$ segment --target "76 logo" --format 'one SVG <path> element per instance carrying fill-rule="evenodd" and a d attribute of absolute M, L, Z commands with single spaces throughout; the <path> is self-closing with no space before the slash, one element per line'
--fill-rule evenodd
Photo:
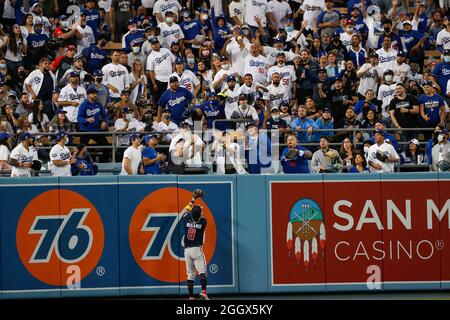
<path fill-rule="evenodd" d="M 178 260 L 184 260 L 184 252 L 181 247 L 182 229 L 182 220 L 179 220 L 181 216 L 177 213 L 167 213 L 161 214 L 158 213 L 154 214 L 149 214 L 146 219 L 142 227 L 141 231 L 146 232 L 154 231 L 153 235 L 141 259 L 144 260 L 161 260 L 167 246 L 167 248 L 172 257 Z"/>
<path fill-rule="evenodd" d="M 29 231 L 29 234 L 40 234 L 41 237 L 28 263 L 46 263 L 50 261 L 52 253 L 55 252 L 60 261 L 67 263 L 76 263 L 84 259 L 92 247 L 93 235 L 91 228 L 83 223 L 91 209 L 73 209 L 67 216 L 37 216 Z"/>

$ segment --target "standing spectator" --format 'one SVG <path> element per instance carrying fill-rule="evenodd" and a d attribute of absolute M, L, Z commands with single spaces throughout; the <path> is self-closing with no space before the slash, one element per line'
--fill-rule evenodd
<path fill-rule="evenodd" d="M 327 70 L 325 69 L 319 69 L 318 75 L 318 79 L 314 79 L 313 94 L 313 99 L 316 103 L 319 108 L 323 108 L 328 107 L 329 102 L 331 95 L 331 81 L 328 79 L 327 74 Z"/>
<path fill-rule="evenodd" d="M 247 131 L 246 133 L 247 135 L 245 143 L 245 150 L 248 167 L 248 173 L 253 174 L 269 173 L 273 171 L 271 161 L 271 141 L 267 135 L 259 131 L 255 123 L 248 123 L 245 128 Z"/>
<path fill-rule="evenodd" d="M 34 66 L 43 58 L 47 56 L 48 50 L 46 46 L 49 39 L 47 35 L 43 33 L 43 23 L 40 19 L 34 23 L 33 27 L 34 33 L 29 34 L 26 39 L 28 51 L 27 55 L 28 61 L 28 66 L 30 67 Z"/>
<path fill-rule="evenodd" d="M 330 109 L 335 120 L 338 125 L 343 119 L 345 115 L 347 108 L 353 106 L 354 102 L 351 97 L 346 94 L 343 87 L 343 82 L 341 78 L 336 78 L 334 82 L 334 87 L 329 94 L 330 98 Z"/>
<path fill-rule="evenodd" d="M 33 103 L 33 112 L 29 114 L 28 119 L 28 120 L 31 124 L 35 125 L 38 130 L 42 132 L 43 132 L 47 131 L 48 127 L 50 121 L 47 115 L 44 111 L 44 104 L 42 100 L 38 99 L 36 99 Z"/>
<path fill-rule="evenodd" d="M 267 88 L 268 92 L 266 93 L 265 94 L 265 100 L 268 100 L 268 105 L 269 109 L 280 106 L 281 102 L 284 101 L 289 101 L 289 95 L 287 91 L 286 87 L 282 86 L 281 83 L 281 75 L 277 72 L 276 72 L 272 74 L 271 79 L 271 83 Z"/>
<path fill-rule="evenodd" d="M 154 4 L 153 10 L 153 14 L 156 18 L 156 20 L 158 24 L 164 22 L 164 19 L 166 12 L 171 12 L 176 15 L 177 18 L 180 17 L 182 7 L 181 6 L 177 0 L 157 0 Z"/>
<path fill-rule="evenodd" d="M 384 138 L 385 132 L 382 130 L 377 130 L 375 133 L 375 143 L 369 148 L 368 157 L 368 163 L 370 167 L 371 172 L 378 172 L 376 173 L 385 172 L 394 172 L 394 166 L 396 162 L 399 162 L 399 157 L 396 151 L 392 145 L 388 143 L 386 143 Z"/>
<path fill-rule="evenodd" d="M 32 135 L 28 132 L 24 132 L 19 135 L 19 143 L 12 151 L 8 160 L 8 164 L 12 166 L 11 177 L 31 177 L 31 169 L 33 160 L 37 160 L 34 151 L 32 147 L 33 143 Z"/>
<path fill-rule="evenodd" d="M 379 61 L 379 65 L 381 69 L 382 73 L 384 73 L 388 70 L 392 69 L 392 66 L 396 59 L 398 52 L 398 51 L 392 48 L 392 42 L 391 37 L 384 37 L 382 47 L 376 51 L 377 56 L 378 54 Z"/>
<path fill-rule="evenodd" d="M 158 143 L 158 134 L 152 134 L 144 136 L 143 141 L 145 146 L 142 152 L 142 158 L 144 173 L 147 174 L 161 174 L 161 166 L 166 159 L 166 156 L 162 153 L 156 152 L 156 147 Z"/>
<path fill-rule="evenodd" d="M 312 141 L 313 136 L 313 132 L 317 127 L 315 122 L 311 118 L 307 117 L 307 110 L 304 105 L 300 105 L 298 109 L 298 116 L 292 123 L 291 128 L 292 126 L 292 131 L 297 132 L 297 138 L 300 143 L 307 143 Z"/>
<path fill-rule="evenodd" d="M 182 12 L 183 22 L 179 25 L 183 33 L 184 37 L 183 44 L 184 42 L 185 47 L 189 47 L 193 49 L 198 57 L 199 47 L 203 44 L 205 37 L 206 39 L 206 34 L 202 27 L 202 25 L 200 21 L 194 18 L 189 10 L 183 10 Z M 203 40 L 196 39 L 199 36 L 203 36 Z"/>
<path fill-rule="evenodd" d="M 127 32 L 127 22 L 132 16 L 132 0 L 112 0 L 110 9 L 109 14 L 110 28 L 111 34 L 114 34 L 114 42 L 120 42 L 121 36 Z"/>
<path fill-rule="evenodd" d="M 195 104 L 195 98 L 190 91 L 185 88 L 180 87 L 178 79 L 175 75 L 169 78 L 169 84 L 170 88 L 163 93 L 158 102 L 158 111 L 157 115 L 158 123 L 161 119 L 161 113 L 163 109 L 171 109 L 172 119 L 177 125 L 183 121 L 189 118 L 185 113 L 193 110 L 189 110 L 191 105 Z"/>
<path fill-rule="evenodd" d="M 68 135 L 65 131 L 61 131 L 56 134 L 55 139 L 56 144 L 52 148 L 50 152 L 50 156 L 51 164 L 50 168 L 52 176 L 72 176 L 71 167 L 72 164 L 76 163 L 75 155 L 71 155 L 70 151 L 66 145 L 69 141 Z"/>
<path fill-rule="evenodd" d="M 85 15 L 86 16 L 87 24 L 92 30 L 94 34 L 95 39 L 99 39 L 97 38 L 100 32 L 100 17 L 99 13 L 95 8 L 95 1 L 93 0 L 86 0 L 85 7 L 82 11 Z"/>
<path fill-rule="evenodd" d="M 175 57 L 169 50 L 165 48 L 161 48 L 160 42 L 156 37 L 151 40 L 152 53 L 147 57 L 147 66 L 148 78 L 150 79 L 152 86 L 152 93 L 154 97 L 154 104 L 156 105 L 162 95 L 167 89 L 169 81 L 170 75 L 172 74 L 174 67 Z"/>
<path fill-rule="evenodd" d="M 137 175 L 141 167 L 142 153 L 140 146 L 141 142 L 138 134 L 132 134 L 129 139 L 129 147 L 125 150 L 123 159 L 122 164 L 122 169 L 120 175 Z"/>
<path fill-rule="evenodd" d="M 79 17 L 77 29 L 80 35 L 78 39 L 77 46 L 77 52 L 80 53 L 86 48 L 90 47 L 91 45 L 95 43 L 95 38 L 93 30 L 87 24 L 86 13 L 82 11 Z"/>
<path fill-rule="evenodd" d="M 272 0 L 269 2 L 269 6 L 276 24 L 275 24 L 278 30 L 279 29 L 283 28 L 285 23 L 288 16 L 292 15 L 292 10 L 288 2 L 286 2 L 282 0 Z"/>
<path fill-rule="evenodd" d="M 259 30 L 259 26 L 257 20 L 260 21 L 261 26 L 264 30 L 266 35 L 269 35 L 268 29 L 268 25 L 272 30 L 276 30 L 276 22 L 271 8 L 269 4 L 266 0 L 246 0 L 245 4 L 246 8 L 245 13 L 245 23 L 249 26 L 252 37 L 254 37 L 257 30 Z M 261 44 L 265 45 L 267 41 L 267 36 L 263 36 L 261 39 Z"/>
<path fill-rule="evenodd" d="M 272 80 L 272 74 L 279 73 L 281 77 L 281 85 L 286 88 L 286 90 L 288 93 L 288 98 L 295 97 L 296 95 L 296 88 L 298 88 L 294 84 L 297 79 L 295 70 L 292 65 L 286 65 L 286 55 L 282 52 L 277 54 L 276 59 L 276 65 L 272 66 L 267 72 L 268 76 L 268 81 Z"/>
<path fill-rule="evenodd" d="M 241 151 L 241 146 L 232 141 L 234 140 L 230 132 L 225 131 L 216 139 L 214 141 L 211 148 L 214 152 L 215 158 L 215 163 L 213 165 L 213 171 L 219 174 L 245 174 L 247 173 L 242 164 Z M 216 166 L 214 171 L 214 165 Z"/>
<path fill-rule="evenodd" d="M 267 80 L 267 72 L 269 65 L 267 58 L 261 55 L 259 47 L 257 44 L 250 44 L 250 54 L 245 57 L 244 62 L 244 75 L 250 74 L 253 78 L 256 83 L 264 85 Z"/>
<path fill-rule="evenodd" d="M 56 80 L 52 74 L 49 70 L 50 63 L 48 58 L 41 58 L 39 61 L 39 67 L 35 70 L 30 73 L 24 82 L 24 90 L 26 89 L 29 95 L 29 99 L 33 101 L 38 98 L 44 101 L 50 100 L 53 90 L 56 86 Z"/>
<path fill-rule="evenodd" d="M 107 126 L 108 120 L 105 109 L 101 104 L 97 102 L 97 89 L 90 87 L 87 92 L 87 99 L 80 104 L 77 115 L 77 120 L 79 124 L 79 128 L 80 132 L 94 132 L 107 131 L 108 127 Z M 98 145 L 110 145 L 104 135 L 99 135 L 89 134 L 87 135 L 82 135 L 80 139 L 80 143 L 87 145 L 90 140 L 94 140 Z M 107 162 L 109 158 L 110 150 L 104 149 L 102 155 L 103 162 Z"/>
<path fill-rule="evenodd" d="M 259 122 L 259 118 L 256 109 L 252 106 L 248 104 L 248 96 L 245 94 L 239 94 L 238 107 L 231 113 L 230 119 L 243 120 L 249 120 L 249 122 L 236 122 L 236 129 L 242 130 L 250 123 L 258 127 Z"/>
<path fill-rule="evenodd" d="M 3 172 L 10 170 L 10 167 L 8 163 L 9 157 L 11 153 L 10 150 L 10 139 L 13 135 L 10 134 L 5 132 L 1 132 L 3 133 L 0 133 L 0 173 Z"/>
<path fill-rule="evenodd" d="M 87 62 L 86 67 L 86 71 L 92 74 L 97 70 L 100 70 L 106 63 L 108 52 L 104 49 L 107 43 L 107 38 L 105 34 L 99 34 L 97 37 L 97 42 L 92 44 L 87 48 L 83 49 L 81 56 L 85 58 Z"/>
<path fill-rule="evenodd" d="M 287 174 L 292 173 L 310 173 L 308 159 L 312 159 L 312 153 L 307 149 L 303 147 L 298 145 L 297 135 L 293 134 L 290 134 L 287 139 L 287 146 L 282 152 L 280 157 L 283 168 L 283 172 Z"/>
<path fill-rule="evenodd" d="M 396 90 L 397 84 L 393 80 L 394 74 L 392 70 L 388 70 L 384 72 L 383 77 L 384 83 L 379 87 L 377 99 L 381 105 L 381 115 L 384 122 L 385 120 L 387 124 L 390 124 L 391 122 L 389 111 L 389 107 L 390 103 L 394 97 Z"/>
<path fill-rule="evenodd" d="M 129 31 L 123 35 L 122 40 L 122 47 L 125 53 L 129 54 L 134 46 L 141 48 L 142 45 L 144 41 L 144 31 L 142 30 L 138 30 L 137 25 L 135 19 L 129 19 L 127 23 L 128 29 Z"/>
<path fill-rule="evenodd" d="M 417 118 L 419 111 L 419 107 L 417 99 L 411 95 L 406 93 L 406 89 L 403 83 L 398 83 L 396 87 L 396 93 L 394 98 L 390 103 L 389 108 L 389 112 L 394 126 L 399 129 L 406 128 L 417 128 Z M 402 141 L 408 141 L 416 137 L 417 133 L 414 131 L 402 131 L 401 133 Z"/>
<path fill-rule="evenodd" d="M 165 16 L 165 21 L 157 25 L 160 30 L 160 34 L 164 39 L 166 43 L 170 46 L 174 43 L 179 43 L 181 49 L 183 49 L 183 43 L 184 35 L 182 30 L 179 25 L 180 24 L 175 23 L 175 14 L 170 11 L 166 11 Z"/>
<path fill-rule="evenodd" d="M 93 84 L 89 87 L 88 86 L 88 90 L 91 86 L 97 90 L 97 102 L 98 102 L 106 109 L 108 105 L 109 105 L 111 101 L 109 93 L 109 88 L 104 84 L 103 83 L 103 72 L 100 70 L 95 70 L 93 74 L 94 78 Z"/>
<path fill-rule="evenodd" d="M 315 173 L 333 172 L 337 172 L 336 165 L 343 164 L 339 154 L 336 150 L 329 147 L 329 138 L 325 136 L 320 137 L 320 149 L 313 153 L 311 164 L 312 171 Z"/>
<path fill-rule="evenodd" d="M 129 80 L 129 75 L 128 71 L 124 66 L 119 63 L 121 51 L 116 50 L 112 52 L 111 59 L 111 63 L 107 64 L 102 68 L 103 78 L 103 83 L 109 88 L 111 101 L 116 102 L 120 101 L 120 94 L 125 88 L 129 89 L 130 85 Z M 123 0 L 115 0 L 115 2 L 121 1 Z"/>
<path fill-rule="evenodd" d="M 16 72 L 17 68 L 23 64 L 24 57 L 27 52 L 27 43 L 26 39 L 22 34 L 19 25 L 16 24 L 12 26 L 12 30 L 6 40 L 5 46 L 7 48 L 5 56 L 7 63 L 8 69 L 13 72 Z"/>
<path fill-rule="evenodd" d="M 334 5 L 333 0 L 325 0 L 325 10 L 322 11 L 317 18 L 318 27 L 321 29 L 322 34 L 328 34 L 330 35 L 337 31 L 337 28 L 341 25 L 339 24 L 341 14 L 338 10 L 334 9 Z"/>
<path fill-rule="evenodd" d="M 244 19 L 246 15 L 245 10 L 246 10 L 245 1 L 243 0 L 233 0 L 228 7 L 229 11 L 229 16 L 235 26 L 236 25 L 242 27 L 244 24 Z"/>
<path fill-rule="evenodd" d="M 220 92 L 219 95 L 224 95 L 226 99 L 225 102 L 225 115 L 227 119 L 231 119 L 231 115 L 238 106 L 239 92 L 240 87 L 236 85 L 236 79 L 232 76 L 228 76 L 226 79 L 226 85 L 225 89 Z"/>
<path fill-rule="evenodd" d="M 407 75 L 410 74 L 411 70 L 410 66 L 406 63 L 405 64 L 406 58 L 406 53 L 401 51 L 400 50 L 397 54 L 397 59 L 392 63 L 391 68 L 394 72 L 394 82 L 406 82 L 407 78 Z"/>
<path fill-rule="evenodd" d="M 286 121 L 280 118 L 280 112 L 279 108 L 275 107 L 273 109 L 272 107 L 270 118 L 267 122 L 266 126 L 267 130 L 272 132 L 273 135 L 273 131 L 278 131 L 279 139 L 279 143 L 284 143 L 286 140 L 286 134 L 290 127 L 289 126 Z"/>
<path fill-rule="evenodd" d="M 77 123 L 78 106 L 86 99 L 87 94 L 85 88 L 79 85 L 79 74 L 74 71 L 69 74 L 69 82 L 61 91 L 59 99 L 59 104 L 67 113 L 67 117 L 71 123 Z"/>
<path fill-rule="evenodd" d="M 358 35 L 353 35 L 351 39 L 351 46 L 348 51 L 348 59 L 350 59 L 357 68 L 361 67 L 366 61 L 366 56 L 367 54 L 365 49 L 361 47 L 361 43 L 360 36 Z"/>
<path fill-rule="evenodd" d="M 121 113 L 121 117 L 116 120 L 114 124 L 114 131 L 119 132 L 125 133 L 126 132 L 131 132 L 128 135 L 124 134 L 118 135 L 116 144 L 119 146 L 123 146 L 128 145 L 129 139 L 132 132 L 141 132 L 145 129 L 145 125 L 134 117 L 132 109 L 128 107 L 123 108 Z M 121 155 L 119 152 L 119 158 L 121 158 L 120 155 Z"/>
<path fill-rule="evenodd" d="M 74 45 L 69 45 L 68 47 L 67 45 L 65 55 L 62 55 L 56 58 L 50 66 L 51 70 L 55 73 L 56 73 L 56 77 L 57 83 L 59 83 L 61 79 L 72 66 L 74 62 L 74 57 L 76 53 L 76 49 Z"/>
<path fill-rule="evenodd" d="M 304 49 L 300 53 L 300 58 L 294 58 L 294 65 L 296 73 L 296 87 L 297 85 L 296 93 L 297 93 L 296 97 L 299 104 L 304 104 L 307 96 L 313 96 L 313 83 L 312 79 L 318 79 L 319 64 L 312 59 L 308 50 Z"/>
<path fill-rule="evenodd" d="M 197 97 L 198 93 L 200 89 L 200 82 L 192 71 L 185 69 L 184 62 L 183 58 L 179 57 L 175 59 L 175 72 L 170 75 L 170 77 L 177 77 L 179 82 L 180 87 L 183 87 L 187 89 L 192 93 L 194 97 Z"/>
<path fill-rule="evenodd" d="M 146 100 L 147 96 L 147 78 L 145 75 L 143 64 L 140 60 L 135 60 L 132 65 L 132 71 L 130 74 L 130 89 L 132 93 L 131 98 L 131 103 L 137 105 L 137 117 L 142 120 L 144 116 L 144 104 Z"/>
<path fill-rule="evenodd" d="M 44 113 L 49 117 L 47 118 L 52 119 L 55 115 L 57 110 L 60 108 L 59 103 L 60 89 L 56 87 L 53 91 L 52 94 L 51 100 L 48 100 L 44 102 Z"/>
<path fill-rule="evenodd" d="M 433 128 L 437 126 L 437 125 L 442 126 L 444 125 L 446 116 L 445 106 L 445 102 L 443 98 L 435 92 L 432 81 L 425 81 L 423 84 L 424 94 L 419 95 L 418 101 L 419 107 L 419 113 L 418 122 L 421 128 Z M 429 131 L 424 131 L 425 140 L 429 140 L 432 133 Z"/>

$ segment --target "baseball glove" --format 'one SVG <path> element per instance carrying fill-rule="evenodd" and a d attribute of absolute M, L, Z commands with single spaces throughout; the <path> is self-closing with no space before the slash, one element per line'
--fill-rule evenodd
<path fill-rule="evenodd" d="M 33 160 L 32 163 L 31 169 L 36 170 L 34 171 L 39 171 L 41 169 L 42 165 L 42 163 L 41 162 L 37 160 Z"/>
<path fill-rule="evenodd" d="M 290 149 L 292 150 L 289 150 L 285 156 L 288 159 L 296 159 L 299 153 L 299 150 L 295 149 Z"/>
<path fill-rule="evenodd" d="M 385 154 L 379 151 L 378 152 L 377 150 L 376 157 L 379 161 L 384 162 L 387 160 L 388 156 Z"/>
<path fill-rule="evenodd" d="M 330 150 L 324 154 L 326 158 L 327 157 L 333 159 L 337 158 L 339 155 L 339 153 L 335 150 Z"/>
<path fill-rule="evenodd" d="M 200 189 L 196 189 L 195 191 L 194 189 L 193 195 L 194 199 L 196 199 L 200 197 L 204 197 L 205 196 L 204 191 Z"/>
<path fill-rule="evenodd" d="M 440 171 L 448 171 L 450 168 L 450 163 L 446 160 L 442 160 L 440 161 L 436 164 Z"/>

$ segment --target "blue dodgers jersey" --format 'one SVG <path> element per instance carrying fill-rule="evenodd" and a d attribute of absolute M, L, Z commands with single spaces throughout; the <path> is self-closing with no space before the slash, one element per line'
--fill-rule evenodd
<path fill-rule="evenodd" d="M 439 121 L 440 119 L 440 107 L 445 105 L 443 98 L 439 95 L 435 94 L 434 95 L 430 97 L 424 94 L 421 94 L 418 99 L 418 101 L 419 105 L 423 104 L 424 106 L 424 113 L 430 117 L 430 123 L 434 123 Z M 420 116 L 418 118 L 420 122 L 424 123 L 424 119 Z"/>
<path fill-rule="evenodd" d="M 186 40 L 193 40 L 198 34 L 199 36 L 202 29 L 203 29 L 202 24 L 197 20 L 193 20 L 191 21 L 187 21 L 189 22 L 184 21 L 180 24 L 180 28 L 182 29 L 185 39 Z"/>
<path fill-rule="evenodd" d="M 184 235 L 183 240 L 185 248 L 201 246 L 203 245 L 204 234 L 206 229 L 207 221 L 204 217 L 201 217 L 198 222 L 194 222 L 189 211 L 182 216 Z"/>
<path fill-rule="evenodd" d="M 87 61 L 86 70 L 92 73 L 96 70 L 101 70 L 104 65 L 105 65 L 106 59 L 108 54 L 106 50 L 100 48 L 96 45 L 95 44 L 91 46 L 82 50 L 82 55 L 86 60 Z"/>
<path fill-rule="evenodd" d="M 142 30 L 138 30 L 137 32 L 133 34 L 131 33 L 125 36 L 125 46 L 124 50 L 126 53 L 130 53 L 131 52 L 131 48 L 134 44 L 138 43 L 141 46 L 143 44 L 144 40 L 144 33 Z"/>
<path fill-rule="evenodd" d="M 151 165 L 144 166 L 144 170 L 145 174 L 161 174 L 161 170 L 159 164 L 160 164 L 159 161 Z M 157 158 L 158 154 L 154 149 L 150 147 L 145 147 L 142 153 L 142 157 L 144 158 L 153 159 Z"/>
<path fill-rule="evenodd" d="M 308 160 L 305 157 L 303 153 L 302 156 L 298 155 L 296 159 L 288 159 L 284 156 L 289 152 L 289 148 L 287 146 L 283 151 L 281 155 L 281 159 L 284 173 L 310 173 Z M 301 146 L 297 146 L 297 150 L 305 152 L 305 151 L 309 151 L 307 149 Z"/>
<path fill-rule="evenodd" d="M 171 90 L 165 91 L 158 101 L 158 105 L 165 109 L 167 108 L 171 110 L 171 117 L 172 121 L 178 124 L 183 120 L 183 112 L 191 102 L 193 98 L 192 92 L 183 87 L 179 87 L 175 92 Z"/>
<path fill-rule="evenodd" d="M 442 90 L 442 92 L 447 92 L 447 83 L 449 79 L 450 81 L 450 63 L 442 62 L 438 64 L 437 64 L 433 70 L 432 71 L 432 75 L 436 78 L 438 83 Z"/>
<path fill-rule="evenodd" d="M 47 40 L 49 39 L 47 35 L 40 33 L 42 34 L 29 34 L 27 37 L 27 45 L 31 48 L 35 49 L 37 48 L 44 47 Z"/>
<path fill-rule="evenodd" d="M 85 14 L 86 18 L 86 23 L 93 31 L 95 39 L 97 39 L 97 36 L 99 32 L 100 18 L 98 11 L 95 9 L 92 10 L 84 9 L 81 11 Z"/>
<path fill-rule="evenodd" d="M 224 104 L 218 102 L 216 103 L 212 103 L 209 101 L 205 102 L 197 107 L 201 110 L 205 117 L 207 121 L 207 127 L 211 129 L 213 125 L 213 121 L 217 119 L 225 119 Z M 226 126 L 224 126 L 225 122 L 216 122 L 216 128 L 220 130 L 221 130 L 225 127 L 226 129 Z"/>

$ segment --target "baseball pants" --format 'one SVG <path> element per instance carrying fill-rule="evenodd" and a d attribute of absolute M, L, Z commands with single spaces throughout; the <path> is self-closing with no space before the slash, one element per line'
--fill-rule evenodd
<path fill-rule="evenodd" d="M 207 265 L 205 256 L 202 247 L 191 247 L 185 248 L 184 255 L 185 253 L 186 267 L 187 275 L 189 280 L 195 280 L 196 276 L 196 271 L 199 274 L 206 273 L 206 267 Z"/>

